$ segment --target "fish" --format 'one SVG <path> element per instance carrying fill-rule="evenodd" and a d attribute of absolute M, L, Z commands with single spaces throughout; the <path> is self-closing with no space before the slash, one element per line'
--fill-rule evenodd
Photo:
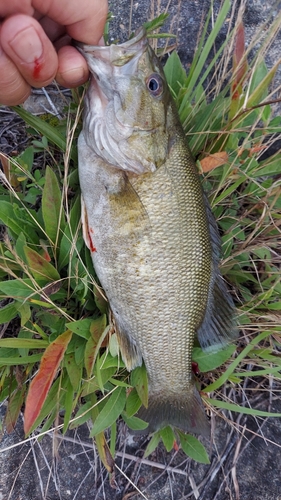
<path fill-rule="evenodd" d="M 234 341 L 237 336 L 233 301 L 219 270 L 221 246 L 218 228 L 205 193 L 160 62 L 148 42 L 145 30 L 141 27 L 134 37 L 119 45 L 93 46 L 77 42 L 77 46 L 87 61 L 91 77 L 84 101 L 83 128 L 78 140 L 78 165 L 81 194 L 83 235 L 91 254 L 95 271 L 108 300 L 113 316 L 122 358 L 128 371 L 144 364 L 148 375 L 148 408 L 142 406 L 137 415 L 148 423 L 147 432 L 153 432 L 168 425 L 193 434 L 209 435 L 210 427 L 192 370 L 192 350 L 196 337 L 205 352 L 214 352 Z"/>

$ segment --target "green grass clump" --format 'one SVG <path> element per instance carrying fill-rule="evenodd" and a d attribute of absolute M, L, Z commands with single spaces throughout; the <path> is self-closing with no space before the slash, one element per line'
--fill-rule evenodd
<path fill-rule="evenodd" d="M 147 402 L 147 378 L 144 368 L 138 368 L 129 376 L 120 357 L 114 327 L 106 299 L 97 283 L 90 255 L 84 244 L 81 231 L 76 141 L 81 124 L 80 115 L 81 97 L 77 94 L 65 121 L 57 122 L 45 116 L 43 120 L 17 107 L 16 111 L 29 125 L 30 143 L 23 153 L 12 159 L 2 157 L 3 171 L 0 189 L 0 221 L 8 228 L 0 244 L 0 297 L 4 301 L 0 313 L 0 324 L 12 323 L 14 329 L 0 340 L 0 399 L 8 401 L 5 424 L 9 432 L 13 429 L 24 402 L 28 402 L 28 387 L 35 387 L 40 373 L 44 380 L 38 395 L 25 419 L 25 427 L 27 434 L 41 425 L 41 433 L 51 428 L 60 412 L 64 411 L 63 431 L 76 427 L 89 420 L 93 422 L 91 436 L 95 437 L 100 456 L 108 470 L 113 470 L 109 456 L 114 455 L 117 419 L 121 415 L 129 427 L 140 430 L 146 426 L 135 415 L 141 404 Z M 256 385 L 261 378 L 279 381 L 281 368 L 280 301 L 280 232 L 281 214 L 280 151 L 271 153 L 271 148 L 281 131 L 281 117 L 274 115 L 272 109 L 277 91 L 273 83 L 278 64 L 269 70 L 263 57 L 278 32 L 280 17 L 269 24 L 259 49 L 250 61 L 243 42 L 242 4 L 234 28 L 230 28 L 226 39 L 216 54 L 210 57 L 215 40 L 228 16 L 234 16 L 230 1 L 225 0 L 209 33 L 209 23 L 212 13 L 211 8 L 191 67 L 187 75 L 175 51 L 168 59 L 164 69 L 194 156 L 202 173 L 202 180 L 211 202 L 222 236 L 223 252 L 222 273 L 232 287 L 241 327 L 241 337 L 238 345 L 212 355 L 203 353 L 199 347 L 195 347 L 193 357 L 204 374 L 204 401 L 216 412 L 218 408 L 258 416 L 275 415 L 242 405 L 239 391 L 248 376 Z M 196 438 L 179 433 L 180 445 L 188 455 L 203 463 L 209 462 L 206 450 Z M 169 426 L 154 435 L 144 455 L 150 455 L 161 439 L 169 452 L 177 438 Z M 34 167 L 34 157 L 39 152 L 48 153 L 48 163 L 38 168 Z M 231 386 L 236 397 L 231 402 L 220 388 Z M 111 440 L 108 446 L 104 432 L 107 427 L 111 427 Z M 159 20 L 147 26 L 151 33 L 161 24 Z"/>

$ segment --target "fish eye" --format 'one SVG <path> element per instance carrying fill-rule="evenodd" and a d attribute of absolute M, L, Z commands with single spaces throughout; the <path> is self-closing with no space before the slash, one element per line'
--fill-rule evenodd
<path fill-rule="evenodd" d="M 146 85 L 151 95 L 158 97 L 159 96 L 163 93 L 163 81 L 161 77 L 156 73 L 152 73 L 146 80 Z"/>

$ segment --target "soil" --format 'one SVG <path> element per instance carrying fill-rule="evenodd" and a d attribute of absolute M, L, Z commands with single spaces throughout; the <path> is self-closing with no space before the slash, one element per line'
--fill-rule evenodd
<path fill-rule="evenodd" d="M 130 438 L 124 424 L 119 424 L 115 473 L 110 476 L 102 465 L 92 441 L 89 437 L 89 430 L 86 424 L 75 431 L 69 431 L 63 436 L 59 431 L 50 433 L 38 440 L 35 434 L 31 440 L 24 442 L 22 419 L 18 421 L 15 431 L 9 435 L 4 432 L 1 442 L 0 469 L 0 500 L 92 500 L 140 500 L 144 498 L 151 500 L 281 500 L 281 463 L 280 459 L 281 437 L 281 418 L 264 419 L 227 412 L 219 416 L 211 415 L 212 437 L 210 442 L 202 440 L 209 452 L 210 464 L 204 465 L 187 458 L 180 449 L 167 453 L 161 445 L 145 462 L 142 458 L 147 442 L 145 437 Z M 200 0 L 191 2 L 175 0 L 168 5 L 174 33 L 178 35 L 178 52 L 187 69 L 191 62 L 198 36 L 199 29 L 210 2 Z M 8 109 L 0 108 L 0 150 L 6 154 L 15 155 L 26 147 L 27 137 L 23 122 Z M 249 401 L 253 407 L 263 410 L 281 413 L 281 400 L 272 398 L 268 383 L 266 379 L 250 391 Z M 248 0 L 245 16 L 247 38 L 248 40 L 262 23 L 270 6 L 270 1 Z M 115 16 L 112 38 L 119 37 L 121 41 L 126 39 L 128 34 L 130 0 L 111 1 L 111 9 Z M 152 0 L 132 3 L 132 31 L 147 20 Z M 36 113 L 51 108 L 43 93 L 36 92 L 26 105 Z M 279 39 L 269 52 L 267 61 L 271 67 L 280 56 L 280 43 Z M 5 404 L 0 409 L 1 420 L 5 413 Z M 231 387 L 225 389 L 225 394 L 231 396 Z M 275 394 L 280 392 L 280 385 L 273 388 Z M 215 11 L 221 2 L 215 1 L 214 5 Z M 143 494 L 137 493 L 135 484 Z M 222 31 L 221 40 L 226 35 Z"/>

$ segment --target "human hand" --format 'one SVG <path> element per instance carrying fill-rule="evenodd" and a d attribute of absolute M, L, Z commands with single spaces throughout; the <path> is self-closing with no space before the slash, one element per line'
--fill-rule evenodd
<path fill-rule="evenodd" d="M 87 44 L 97 44 L 102 36 L 107 13 L 107 0 L 0 0 L 0 104 L 13 105 L 22 103 L 29 95 L 31 91 L 31 86 L 39 88 L 47 85 L 55 78 L 58 83 L 66 87 L 75 87 L 87 81 L 89 75 L 86 61 L 83 57 L 70 43 L 72 38 Z"/>

